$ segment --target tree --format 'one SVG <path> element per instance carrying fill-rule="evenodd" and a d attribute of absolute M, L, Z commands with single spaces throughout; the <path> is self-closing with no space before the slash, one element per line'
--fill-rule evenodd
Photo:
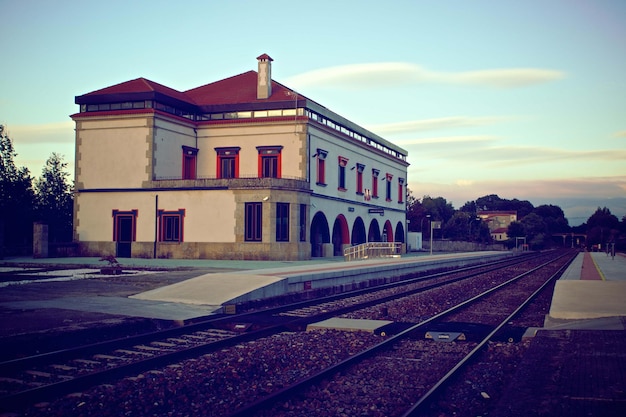
<path fill-rule="evenodd" d="M 471 224 L 470 222 L 471 218 L 466 212 L 456 211 L 453 215 L 445 224 L 443 227 L 443 231 L 446 237 L 447 238 L 453 240 L 469 240 Z"/>
<path fill-rule="evenodd" d="M 596 211 L 587 221 L 587 245 L 601 245 L 601 249 L 608 243 L 615 243 L 619 237 L 620 224 L 617 216 L 613 215 L 607 207 L 602 208 L 598 207 Z"/>
<path fill-rule="evenodd" d="M 14 159 L 17 154 L 13 147 L 13 143 L 6 131 L 4 126 L 0 124 L 0 258 L 6 253 L 17 254 L 28 252 L 32 249 L 32 222 L 33 216 L 32 209 L 34 197 L 31 177 L 28 169 L 24 167 L 16 167 Z"/>
<path fill-rule="evenodd" d="M 487 195 L 477 199 L 475 204 L 478 211 L 517 211 L 517 218 L 521 220 L 524 217 L 533 211 L 534 207 L 529 201 L 516 199 L 510 200 L 500 198 L 498 195 Z"/>
<path fill-rule="evenodd" d="M 415 232 L 420 232 L 420 224 L 423 224 L 423 220 L 427 214 L 424 208 L 419 199 L 414 196 L 411 190 L 408 190 L 407 197 L 407 219 L 409 223 L 408 226 L 408 231 Z"/>
<path fill-rule="evenodd" d="M 52 153 L 48 159 L 40 177 L 35 181 L 36 199 L 36 218 L 40 221 L 48 225 L 48 234 L 50 242 L 67 242 L 72 240 L 73 191 L 72 186 L 68 181 L 69 173 L 64 170 L 67 168 L 67 163 L 63 161 L 63 157 L 56 153 Z"/>
<path fill-rule="evenodd" d="M 547 242 L 547 230 L 546 225 L 541 217 L 534 213 L 530 213 L 521 220 L 524 230 L 527 243 L 531 249 L 536 250 L 543 249 Z"/>
<path fill-rule="evenodd" d="M 487 224 L 477 217 L 475 213 L 470 213 L 463 211 L 455 211 L 452 217 L 447 221 L 443 227 L 443 232 L 446 238 L 453 240 L 464 240 L 472 242 L 479 242 L 486 243 L 490 242 L 491 238 Z"/>
<path fill-rule="evenodd" d="M 570 227 L 562 209 L 558 206 L 552 205 L 540 205 L 533 210 L 533 213 L 541 217 L 545 224 L 548 233 L 565 233 L 570 231 Z"/>
<path fill-rule="evenodd" d="M 438 221 L 442 223 L 441 238 L 447 237 L 445 228 L 445 224 L 454 216 L 455 212 L 454 208 L 451 203 L 448 203 L 446 199 L 442 197 L 432 198 L 429 196 L 424 196 L 422 200 L 422 204 L 427 214 L 430 215 L 430 221 Z M 430 228 L 427 235 L 430 236 Z"/>

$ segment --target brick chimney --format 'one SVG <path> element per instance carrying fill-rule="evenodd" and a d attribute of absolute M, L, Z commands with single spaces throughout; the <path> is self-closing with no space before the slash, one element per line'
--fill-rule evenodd
<path fill-rule="evenodd" d="M 271 86 L 271 63 L 273 60 L 269 55 L 265 54 L 257 57 L 258 62 L 258 71 L 257 94 L 257 99 L 266 99 L 270 97 L 272 93 Z"/>

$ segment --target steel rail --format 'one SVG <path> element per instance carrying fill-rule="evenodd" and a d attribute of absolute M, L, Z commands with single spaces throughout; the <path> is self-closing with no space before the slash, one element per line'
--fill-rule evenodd
<path fill-rule="evenodd" d="M 104 350 L 112 350 L 137 344 L 141 344 L 160 339 L 178 336 L 204 330 L 223 323 L 242 322 L 263 315 L 274 315 L 288 311 L 339 300 L 347 299 L 358 296 L 426 281 L 453 273 L 459 273 L 480 270 L 484 268 L 488 271 L 498 268 L 501 264 L 514 265 L 526 261 L 528 258 L 515 258 L 497 261 L 490 263 L 466 267 L 450 271 L 440 272 L 414 278 L 407 279 L 368 288 L 355 290 L 310 300 L 299 301 L 294 303 L 232 315 L 220 315 L 174 328 L 161 330 L 80 346 L 0 362 L 0 375 L 18 369 L 47 363 L 53 361 L 65 360 L 80 355 L 86 355 Z"/>
<path fill-rule="evenodd" d="M 451 382 L 452 378 L 476 356 L 498 332 L 502 329 L 525 308 L 554 280 L 561 276 L 565 269 L 573 260 L 575 256 L 563 265 L 523 302 L 507 317 L 498 325 L 460 361 L 448 372 L 406 412 L 401 417 L 412 417 L 419 416 L 425 407 L 432 402 L 435 395 Z M 567 257 L 567 254 L 562 255 Z"/>
<path fill-rule="evenodd" d="M 413 284 L 460 271 L 470 273 L 442 282 L 401 292 L 332 310 L 311 316 L 285 320 L 279 324 L 216 341 L 161 354 L 102 370 L 0 397 L 0 409 L 13 409 L 35 401 L 44 401 L 72 391 L 162 366 L 229 346 L 267 336 L 291 329 L 300 329 L 313 322 L 365 308 L 453 283 L 481 274 L 505 267 L 514 266 L 529 259 L 525 258 L 506 262 L 502 261 L 459 269 L 396 282 L 377 287 L 374 290 L 379 291 Z M 0 363 L 0 375 L 9 371 L 21 370 L 87 355 L 99 353 L 187 334 L 202 330 L 206 330 L 208 326 L 225 321 L 239 321 L 261 314 L 273 314 L 291 309 L 354 297 L 370 292 L 374 289 L 370 288 L 341 294 L 279 307 L 232 316 L 225 316 L 215 319 L 171 329 L 103 342 L 66 350 L 52 352 Z"/>
<path fill-rule="evenodd" d="M 368 358 L 392 346 L 397 342 L 406 338 L 416 331 L 424 328 L 432 323 L 452 314 L 465 307 L 474 303 L 512 283 L 516 282 L 534 272 L 547 266 L 556 260 L 552 259 L 508 280 L 425 320 L 412 326 L 365 350 L 326 368 L 289 386 L 284 388 L 239 409 L 228 415 L 228 417 L 240 417 L 252 415 L 256 412 L 266 408 L 270 405 L 280 400 L 284 399 L 305 388 L 330 377 L 334 374 Z M 563 254 L 556 259 L 559 259 L 568 254 Z"/>

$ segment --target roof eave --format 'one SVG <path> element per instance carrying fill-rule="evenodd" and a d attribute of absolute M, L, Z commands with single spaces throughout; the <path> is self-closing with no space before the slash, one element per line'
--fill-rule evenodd
<path fill-rule="evenodd" d="M 75 104 L 105 104 L 132 101 L 138 101 L 153 100 L 161 103 L 170 105 L 195 112 L 198 108 L 195 104 L 177 99 L 162 93 L 154 91 L 146 91 L 144 92 L 132 92 L 122 93 L 100 94 L 95 95 L 91 94 L 79 96 L 75 96 Z"/>

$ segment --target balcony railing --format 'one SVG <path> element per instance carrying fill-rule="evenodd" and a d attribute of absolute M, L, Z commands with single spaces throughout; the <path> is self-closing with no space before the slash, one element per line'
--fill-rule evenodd
<path fill-rule="evenodd" d="M 151 188 L 159 188 L 163 189 L 172 188 L 182 188 L 191 189 L 195 188 L 202 189 L 275 189 L 298 190 L 308 190 L 310 186 L 309 182 L 302 178 L 294 177 L 288 177 L 274 178 L 266 177 L 262 178 L 256 177 L 218 178 L 205 177 L 193 179 L 183 179 L 179 177 L 157 177 L 145 185 Z"/>
<path fill-rule="evenodd" d="M 344 257 L 345 261 L 350 261 L 360 259 L 387 257 L 397 257 L 401 256 L 403 243 L 401 242 L 369 242 L 349 247 L 344 250 Z"/>

